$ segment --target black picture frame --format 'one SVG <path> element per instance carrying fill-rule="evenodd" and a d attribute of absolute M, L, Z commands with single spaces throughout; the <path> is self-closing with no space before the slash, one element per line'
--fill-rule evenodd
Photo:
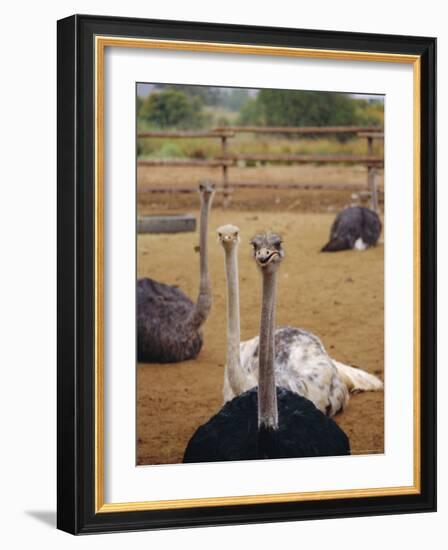
<path fill-rule="evenodd" d="M 58 158 L 58 355 L 57 412 L 58 458 L 57 527 L 72 534 L 268 522 L 436 511 L 436 174 L 436 38 L 278 28 L 78 15 L 58 21 Z M 94 74 L 94 40 L 97 35 L 269 46 L 399 54 L 419 56 L 421 69 L 420 110 L 421 176 L 420 180 L 421 252 L 420 260 L 421 300 L 420 328 L 421 344 L 421 391 L 420 442 L 421 474 L 419 494 L 259 504 L 95 513 L 95 445 L 94 308 L 95 213 Z"/>

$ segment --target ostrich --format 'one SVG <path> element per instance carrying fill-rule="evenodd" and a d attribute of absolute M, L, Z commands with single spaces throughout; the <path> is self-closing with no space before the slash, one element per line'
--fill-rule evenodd
<path fill-rule="evenodd" d="M 329 241 L 321 250 L 321 252 L 333 252 L 343 250 L 353 249 L 361 251 L 376 245 L 381 234 L 382 226 L 378 213 L 378 199 L 377 188 L 375 183 L 376 171 L 373 167 L 369 172 L 369 185 L 371 189 L 371 209 L 359 206 L 346 208 L 338 214 L 331 227 Z"/>
<path fill-rule="evenodd" d="M 198 297 L 195 304 L 177 287 L 160 283 L 149 278 L 140 279 L 137 283 L 137 339 L 138 361 L 143 362 L 169 363 L 182 361 L 196 357 L 202 347 L 203 339 L 201 327 L 205 322 L 211 308 L 212 300 L 210 279 L 208 271 L 207 238 L 208 217 L 214 193 L 214 185 L 207 182 L 198 186 L 201 200 L 200 221 L 200 280 Z"/>
<path fill-rule="evenodd" d="M 333 252 L 350 249 L 363 250 L 376 245 L 381 233 L 382 225 L 379 216 L 375 211 L 365 207 L 357 206 L 346 208 L 339 213 L 333 223 L 330 232 L 330 240 L 321 250 L 321 252 Z"/>
<path fill-rule="evenodd" d="M 262 302 L 260 331 L 258 388 L 254 388 L 234 398 L 225 404 L 223 408 L 205 424 L 198 428 L 188 443 L 183 459 L 184 463 L 258 459 L 289 458 L 344 455 L 350 454 L 349 439 L 335 422 L 323 413 L 308 399 L 282 387 L 276 387 L 276 370 L 274 365 L 275 349 L 275 312 L 277 271 L 284 255 L 279 238 L 272 234 L 256 236 L 253 240 L 254 257 L 262 276 Z M 238 355 L 238 347 L 233 347 L 234 354 Z"/>
<path fill-rule="evenodd" d="M 312 401 L 316 407 L 329 416 L 333 416 L 347 405 L 350 391 L 369 391 L 382 389 L 382 383 L 378 378 L 362 370 L 345 365 L 330 358 L 326 352 L 322 343 L 318 337 L 302 329 L 287 326 L 276 329 L 274 334 L 275 342 L 275 370 L 277 385 L 303 396 Z M 224 403 L 257 385 L 258 373 L 259 336 L 240 343 L 239 294 L 237 253 L 239 241 L 239 228 L 233 225 L 226 225 L 218 228 L 218 239 L 224 248 L 227 285 L 227 360 L 224 373 L 224 384 L 223 389 Z M 281 240 L 273 235 L 270 240 L 281 248 Z M 258 242 L 256 236 L 252 241 L 254 246 L 262 246 L 264 241 Z"/>

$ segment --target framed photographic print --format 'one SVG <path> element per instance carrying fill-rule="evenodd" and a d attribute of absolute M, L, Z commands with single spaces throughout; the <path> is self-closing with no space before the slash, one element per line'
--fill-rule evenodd
<path fill-rule="evenodd" d="M 435 38 L 426 38 L 75 15 L 58 22 L 58 527 L 73 534 L 433 511 L 436 507 L 435 240 Z"/>

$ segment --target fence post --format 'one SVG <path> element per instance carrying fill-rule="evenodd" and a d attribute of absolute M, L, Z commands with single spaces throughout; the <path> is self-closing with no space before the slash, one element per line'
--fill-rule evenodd
<path fill-rule="evenodd" d="M 378 202 L 377 179 L 377 171 L 375 167 L 369 165 L 368 170 L 368 184 L 369 190 L 371 197 L 371 209 L 376 212 L 378 212 Z"/>
<path fill-rule="evenodd" d="M 368 172 L 367 175 L 367 183 L 371 198 L 371 207 L 376 213 L 378 210 L 378 195 L 377 191 L 376 170 L 374 166 L 369 164 L 367 167 Z M 367 152 L 368 156 L 373 156 L 373 136 L 367 136 Z"/>
<path fill-rule="evenodd" d="M 228 167 L 226 163 L 222 163 L 222 174 L 223 196 L 223 204 L 226 208 L 229 204 L 229 196 L 228 173 Z M 227 153 L 227 136 L 223 134 L 221 137 L 222 156 L 225 160 Z"/>

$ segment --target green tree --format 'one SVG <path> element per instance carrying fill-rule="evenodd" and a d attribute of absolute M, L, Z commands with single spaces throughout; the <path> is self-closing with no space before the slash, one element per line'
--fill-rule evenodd
<path fill-rule="evenodd" d="M 382 99 L 372 99 L 368 100 L 362 99 L 357 99 L 356 102 L 357 115 L 357 119 L 359 124 L 368 126 L 373 125 L 382 128 L 384 127 L 384 103 Z"/>
<path fill-rule="evenodd" d="M 243 88 L 230 88 L 222 91 L 221 96 L 220 105 L 232 111 L 239 111 L 248 99 L 249 95 L 248 90 Z"/>
<path fill-rule="evenodd" d="M 266 125 L 266 119 L 264 111 L 264 106 L 257 100 L 259 99 L 249 98 L 243 104 L 240 111 L 238 119 L 238 124 L 243 125 L 257 125 L 262 126 Z"/>
<path fill-rule="evenodd" d="M 258 124 L 262 123 L 269 126 L 327 126 L 356 124 L 357 114 L 355 101 L 347 95 L 342 93 L 284 90 L 273 90 L 263 89 L 258 94 L 255 100 L 249 100 L 243 107 L 240 118 L 243 124 Z"/>
<path fill-rule="evenodd" d="M 209 86 L 188 85 L 159 84 L 155 86 L 157 91 L 174 90 L 181 92 L 190 97 L 199 98 L 204 105 L 213 106 L 217 105 L 220 103 L 222 92 L 221 88 Z"/>
<path fill-rule="evenodd" d="M 142 98 L 140 96 L 136 95 L 136 110 L 137 116 L 139 116 L 139 112 L 142 106 L 143 102 Z"/>
<path fill-rule="evenodd" d="M 202 110 L 202 101 L 197 97 L 191 97 L 180 91 L 170 88 L 159 92 L 155 92 L 147 96 L 143 102 L 139 111 L 139 118 L 148 122 L 151 126 L 164 129 L 169 128 L 190 129 L 199 128 L 203 125 L 204 121 Z"/>

